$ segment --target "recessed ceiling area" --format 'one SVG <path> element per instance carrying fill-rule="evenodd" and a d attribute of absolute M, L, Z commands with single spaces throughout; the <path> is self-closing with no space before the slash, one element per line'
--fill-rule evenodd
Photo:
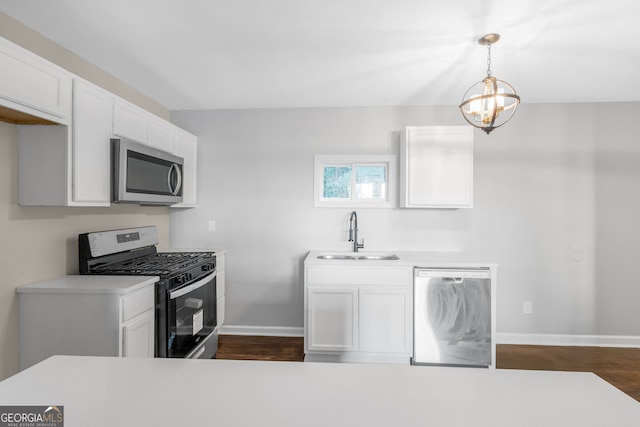
<path fill-rule="evenodd" d="M 490 32 L 499 33 L 502 39 L 492 47 L 492 74 L 512 84 L 525 103 L 640 101 L 640 3 L 634 0 L 517 0 L 461 0 L 445 2 L 432 0 L 192 0 L 186 1 L 156 0 L 55 0 L 0 0 L 1 11 L 134 87 L 171 110 L 198 109 L 428 105 L 458 105 L 467 89 L 487 75 L 487 48 L 477 44 L 478 37 Z"/>

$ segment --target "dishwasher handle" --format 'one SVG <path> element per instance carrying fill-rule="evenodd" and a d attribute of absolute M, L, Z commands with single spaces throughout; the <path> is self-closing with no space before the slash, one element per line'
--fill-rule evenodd
<path fill-rule="evenodd" d="M 430 268 L 426 269 L 419 268 L 421 269 L 415 269 L 415 278 L 440 278 L 452 280 L 460 284 L 466 278 L 488 279 L 492 276 L 488 269 L 433 269 Z"/>

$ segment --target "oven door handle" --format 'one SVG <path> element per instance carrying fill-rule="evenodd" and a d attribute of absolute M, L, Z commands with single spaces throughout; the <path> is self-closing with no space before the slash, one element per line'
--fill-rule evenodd
<path fill-rule="evenodd" d="M 216 272 L 215 270 L 211 273 L 196 282 L 185 286 L 178 289 L 169 293 L 169 299 L 174 299 L 193 291 L 209 283 L 212 279 L 216 277 Z"/>

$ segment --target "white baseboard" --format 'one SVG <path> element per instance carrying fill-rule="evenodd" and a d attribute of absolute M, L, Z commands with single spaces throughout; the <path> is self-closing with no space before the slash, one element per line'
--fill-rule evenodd
<path fill-rule="evenodd" d="M 529 334 L 507 333 L 496 333 L 496 344 L 542 345 L 563 346 L 585 346 L 608 347 L 621 347 L 640 348 L 640 336 L 620 336 L 598 335 L 567 335 L 545 334 Z"/>
<path fill-rule="evenodd" d="M 224 335 L 244 335 L 267 336 L 296 337 L 304 337 L 304 328 L 302 327 L 263 326 L 236 325 L 225 325 L 223 324 L 219 330 L 219 334 Z"/>

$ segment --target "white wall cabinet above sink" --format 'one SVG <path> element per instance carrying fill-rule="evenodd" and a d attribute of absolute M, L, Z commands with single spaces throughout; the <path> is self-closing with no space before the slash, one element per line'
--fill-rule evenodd
<path fill-rule="evenodd" d="M 471 208 L 473 204 L 473 128 L 469 126 L 412 126 L 406 128 L 401 140 L 400 151 L 400 207 L 407 208 Z"/>
<path fill-rule="evenodd" d="M 72 74 L 7 40 L 0 37 L 0 116 L 7 116 L 10 120 L 13 116 L 12 111 L 17 111 L 33 117 L 56 123 L 69 124 L 71 117 L 71 89 Z"/>

